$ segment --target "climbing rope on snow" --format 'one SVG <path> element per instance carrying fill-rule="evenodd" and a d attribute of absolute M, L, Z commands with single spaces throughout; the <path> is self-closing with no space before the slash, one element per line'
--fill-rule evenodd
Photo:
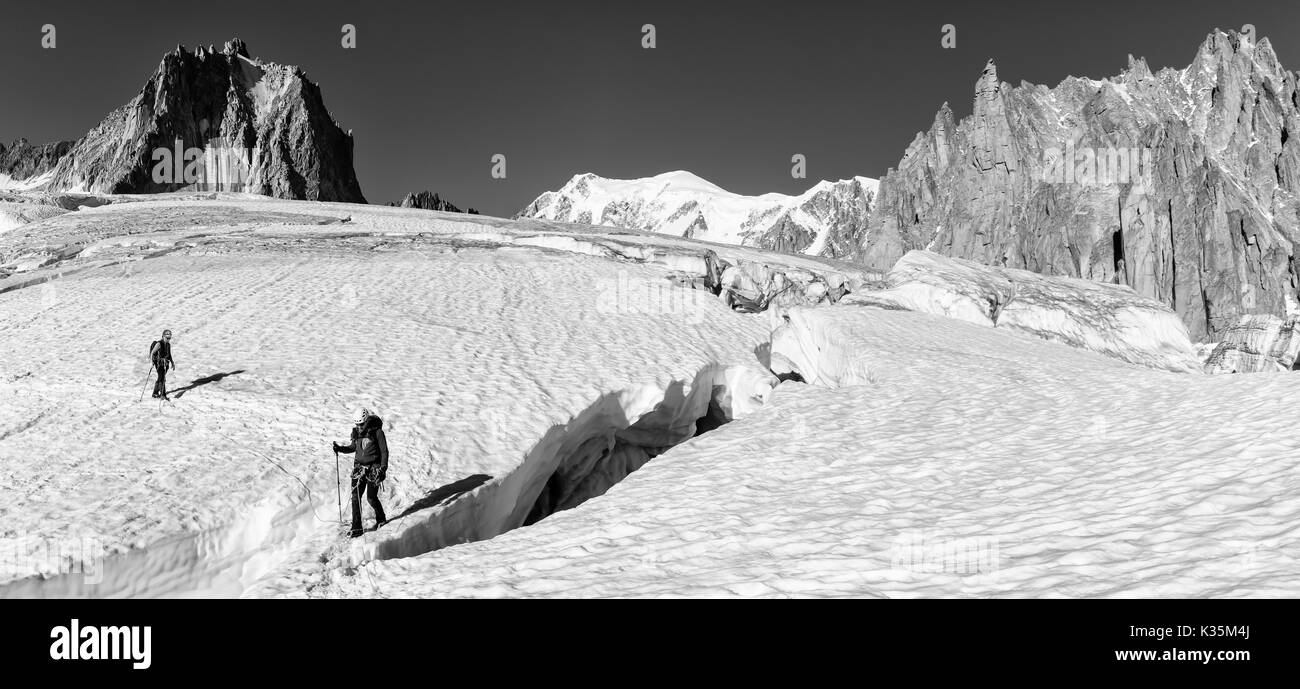
<path fill-rule="evenodd" d="M 338 526 L 338 521 L 322 519 L 317 512 L 315 507 L 313 494 L 308 484 L 299 477 L 286 469 L 285 467 L 275 460 L 259 451 L 246 447 L 226 434 L 218 432 L 218 435 L 229 440 L 232 444 L 248 450 L 278 468 L 284 473 L 292 478 L 302 485 L 307 494 L 310 507 L 314 517 L 321 522 L 331 524 Z"/>

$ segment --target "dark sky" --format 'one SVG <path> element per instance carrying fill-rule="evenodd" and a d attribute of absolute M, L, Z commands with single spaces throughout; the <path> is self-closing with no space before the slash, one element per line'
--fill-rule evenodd
<path fill-rule="evenodd" d="M 0 22 L 1 140 L 26 137 L 35 142 L 76 138 L 136 94 L 166 52 L 180 43 L 192 48 L 242 37 L 256 58 L 300 66 L 319 84 L 334 118 L 355 132 L 357 173 L 368 200 L 383 203 L 423 188 L 493 215 L 509 215 L 581 171 L 625 179 L 685 168 L 737 193 L 801 192 L 819 179 L 882 175 L 946 100 L 959 115 L 969 114 L 974 82 L 991 56 L 1003 81 L 1055 84 L 1068 75 L 1102 78 L 1119 72 L 1129 53 L 1147 58 L 1152 67 L 1185 67 L 1209 30 L 1255 24 L 1260 37 L 1270 36 L 1284 66 L 1300 70 L 1300 2 L 1235 0 L 1215 2 L 1080 1 L 970 2 L 803 0 L 774 3 L 696 0 L 476 2 L 226 2 L 215 3 L 159 2 L 11 3 Z M 791 179 L 789 158 L 799 152 L 808 158 L 808 180 Z M 492 180 L 490 158 L 496 152 L 508 156 L 508 179 Z M 358 26 L 358 49 L 340 47 L 340 25 Z M 957 49 L 940 48 L 940 26 L 957 25 Z M 40 27 L 55 24 L 59 47 L 42 51 Z M 657 49 L 641 49 L 641 25 L 657 25 Z"/>

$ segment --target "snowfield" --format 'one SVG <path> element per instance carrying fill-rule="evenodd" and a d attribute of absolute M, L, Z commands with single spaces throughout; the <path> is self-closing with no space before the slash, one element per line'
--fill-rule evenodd
<path fill-rule="evenodd" d="M 2 595 L 235 595 L 302 545 L 335 539 L 338 527 L 331 440 L 345 439 L 357 409 L 366 405 L 384 417 L 393 458 L 385 502 L 394 521 L 353 545 L 354 557 L 394 556 L 499 533 L 528 519 L 545 491 L 543 511 L 569 506 L 615 482 L 660 450 L 692 436 L 698 418 L 725 420 L 760 405 L 775 381 L 755 352 L 767 338 L 764 319 L 734 312 L 711 293 L 693 288 L 677 268 L 704 269 L 704 244 L 624 233 L 612 237 L 571 226 L 577 237 L 543 233 L 537 223 L 508 223 L 503 231 L 458 214 L 237 198 L 219 202 L 179 196 L 165 201 L 129 199 L 21 228 L 3 237 L 8 277 L 0 280 L 0 400 L 4 540 L 104 540 L 103 582 L 85 589 L 83 576 L 31 578 L 61 571 L 57 558 L 30 558 L 6 569 Z M 164 327 L 175 331 L 174 406 L 139 400 L 147 379 L 146 350 Z M 839 285 L 853 269 L 796 257 L 793 273 L 833 272 Z M 430 508 L 447 499 L 448 485 L 469 491 L 450 512 Z M 751 250 L 713 247 L 735 263 L 764 256 Z"/>
<path fill-rule="evenodd" d="M 10 203 L 0 201 L 0 233 L 62 214 L 63 210 L 52 206 L 23 203 Z"/>
<path fill-rule="evenodd" d="M 1300 439 L 1284 427 L 1300 400 L 1295 375 L 1217 376 L 1175 372 L 1184 341 L 1133 295 L 1040 281 L 1014 291 L 1032 327 L 1003 327 L 1015 298 L 986 320 L 931 314 L 938 299 L 978 316 L 981 295 L 1016 276 L 926 278 L 955 270 L 940 265 L 884 275 L 838 262 L 620 229 L 355 205 L 278 201 L 231 193 L 130 197 L 13 227 L 0 240 L 0 597 L 51 596 L 1076 596 L 1295 595 L 1300 589 Z M 343 440 L 362 405 L 382 415 L 393 460 L 382 498 L 391 522 L 351 542 L 340 534 L 331 440 Z M 174 331 L 173 405 L 142 398 L 148 345 L 165 327 Z M 103 558 L 51 551 L 66 543 L 96 543 Z M 904 304 L 896 290 L 911 283 L 928 285 L 925 298 Z"/>
<path fill-rule="evenodd" d="M 1294 596 L 1300 589 L 1300 440 L 1276 424 L 1300 399 L 1294 379 L 1187 375 L 1143 369 L 1083 351 L 928 314 L 844 305 L 791 312 L 775 341 L 804 343 L 780 353 L 796 361 L 831 362 L 839 388 L 783 382 L 761 410 L 666 452 L 596 500 L 489 541 L 462 545 L 411 558 L 371 562 L 356 570 L 333 570 L 306 587 L 261 588 L 258 595 L 366 597 L 666 596 L 1071 597 L 1094 596 Z"/>

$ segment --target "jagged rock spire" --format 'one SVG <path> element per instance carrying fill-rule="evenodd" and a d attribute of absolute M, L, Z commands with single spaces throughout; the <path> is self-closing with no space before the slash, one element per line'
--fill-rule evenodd
<path fill-rule="evenodd" d="M 240 39 L 236 37 L 225 43 L 223 50 L 223 54 L 230 56 L 242 56 L 246 58 L 250 57 L 246 44 Z"/>
<path fill-rule="evenodd" d="M 51 191 L 74 188 L 101 193 L 155 193 L 217 185 L 216 190 L 246 191 L 284 198 L 365 203 L 353 167 L 353 139 L 329 115 L 318 88 L 295 67 L 261 63 L 241 64 L 240 57 L 251 59 L 245 42 L 236 38 L 224 44 L 221 54 L 202 47 L 192 54 L 182 46 L 165 56 L 152 77 L 129 104 L 111 114 L 60 157 L 47 188 Z M 174 160 L 193 148 L 202 150 L 202 175 L 180 166 L 155 166 L 160 150 Z M 255 88 L 274 97 L 266 98 L 253 94 Z"/>
<path fill-rule="evenodd" d="M 1166 303 L 1179 313 L 1194 338 L 1213 341 L 1246 314 L 1270 313 L 1282 317 L 1299 302 L 1300 266 L 1292 245 L 1300 230 L 1295 198 L 1300 197 L 1300 105 L 1296 75 L 1281 68 L 1267 39 L 1216 30 L 1205 37 L 1188 68 L 1151 74 L 1144 60 L 1132 58 L 1121 77 L 1102 81 L 1069 77 L 1055 87 L 1003 84 L 991 59 L 976 81 L 973 114 L 949 129 L 943 108 L 927 132 L 914 141 L 896 168 L 881 180 L 878 207 L 872 212 L 860 255 L 869 265 L 885 270 L 908 250 L 922 248 L 986 263 L 1129 285 L 1140 294 Z"/>

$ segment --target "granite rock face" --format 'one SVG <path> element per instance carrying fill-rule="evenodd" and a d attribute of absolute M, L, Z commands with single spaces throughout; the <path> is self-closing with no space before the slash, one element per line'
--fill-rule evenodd
<path fill-rule="evenodd" d="M 1283 69 L 1266 38 L 1254 43 L 1240 34 L 1215 31 L 1208 36 L 1187 68 L 1151 72 L 1143 60 L 1131 58 L 1120 76 L 1100 81 L 1071 77 L 1052 88 L 1024 83 L 1017 87 L 1000 81 L 991 61 L 976 83 L 973 115 L 958 121 L 945 103 L 928 131 L 916 135 L 900 163 L 884 177 L 857 259 L 877 268 L 889 268 L 909 250 L 922 249 L 993 265 L 1130 286 L 1140 295 L 1173 307 L 1195 340 L 1218 340 L 1246 314 L 1285 314 L 1297 300 L 1296 242 L 1300 240 L 1297 194 L 1300 186 L 1300 106 L 1296 74 Z"/>
<path fill-rule="evenodd" d="M 630 180 L 607 179 L 590 173 L 575 176 L 559 190 L 542 194 L 515 217 L 612 226 L 785 252 L 833 258 L 850 256 L 862 240 L 876 195 L 876 181 L 862 176 L 836 182 L 822 181 L 798 196 L 770 193 L 757 196 L 746 196 L 729 192 L 687 171 L 674 171 L 646 178 Z"/>
<path fill-rule="evenodd" d="M 25 180 L 39 177 L 54 169 L 58 162 L 72 147 L 75 142 L 69 141 L 57 142 L 40 145 L 32 145 L 25 139 L 20 139 L 8 146 L 0 145 L 0 174 L 4 174 L 15 180 Z"/>
<path fill-rule="evenodd" d="M 164 192 L 191 189 L 252 192 L 281 198 L 365 203 L 353 167 L 353 137 L 336 123 L 325 108 L 319 88 L 298 68 L 251 59 L 243 42 L 236 39 L 219 51 L 211 47 L 191 52 L 180 46 L 166 56 L 137 96 L 113 112 L 60 156 L 45 190 L 116 194 Z"/>
<path fill-rule="evenodd" d="M 478 214 L 477 210 L 470 208 L 464 211 L 444 199 L 440 198 L 438 194 L 425 191 L 408 194 L 402 201 L 388 204 L 390 205 L 405 208 L 418 208 L 426 210 L 460 213 Z"/>
<path fill-rule="evenodd" d="M 1290 371 L 1300 366 L 1300 315 L 1293 315 L 1286 319 L 1270 315 L 1250 315 L 1243 317 L 1238 324 L 1227 330 L 1205 364 L 1205 372 L 1210 373 L 1242 373 Z"/>

